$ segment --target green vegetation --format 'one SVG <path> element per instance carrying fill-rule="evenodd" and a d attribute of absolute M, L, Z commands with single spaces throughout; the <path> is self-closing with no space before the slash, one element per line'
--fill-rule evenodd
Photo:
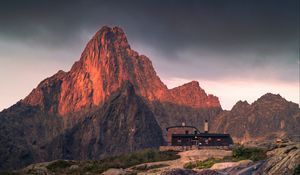
<path fill-rule="evenodd" d="M 59 161 L 56 161 L 52 163 L 47 166 L 47 169 L 53 172 L 57 172 L 61 170 L 71 166 L 73 164 L 69 161 L 61 160 L 57 160 Z"/>
<path fill-rule="evenodd" d="M 251 159 L 249 160 L 256 161 L 263 160 L 267 158 L 266 153 L 266 151 L 262 149 L 258 148 L 249 148 L 242 146 L 240 146 L 233 149 L 233 158 L 234 158 L 239 161 L 240 160 Z"/>
<path fill-rule="evenodd" d="M 157 150 L 153 149 L 147 149 L 145 150 L 131 153 L 113 157 L 106 158 L 101 160 L 77 161 L 58 160 L 48 165 L 47 168 L 50 171 L 55 173 L 72 174 L 83 174 L 89 172 L 92 174 L 99 174 L 111 168 L 123 168 L 123 169 L 140 164 L 144 163 L 161 161 L 172 160 L 180 158 L 177 152 L 171 151 L 167 151 L 161 152 Z M 163 164 L 154 165 L 143 167 L 136 167 L 136 171 L 144 171 L 148 170 L 162 167 L 167 165 Z M 76 169 L 72 168 L 72 165 L 76 166 Z M 136 174 L 135 172 L 131 173 Z"/>
<path fill-rule="evenodd" d="M 298 164 L 295 169 L 294 171 L 294 175 L 300 175 L 300 164 Z"/>
<path fill-rule="evenodd" d="M 88 165 L 84 167 L 84 171 L 87 171 L 96 173 L 100 173 L 105 171 L 110 168 L 127 168 L 136 165 L 149 162 L 154 162 L 161 161 L 172 160 L 180 158 L 180 157 L 181 156 L 177 155 L 177 152 L 171 151 L 160 152 L 160 151 L 152 149 L 148 149 L 141 151 L 123 155 L 115 157 L 112 157 L 97 161 L 91 161 Z"/>
<path fill-rule="evenodd" d="M 184 168 L 189 169 L 197 168 L 198 169 L 211 168 L 215 163 L 230 162 L 237 162 L 241 160 L 246 160 L 248 159 L 253 161 L 257 161 L 266 159 L 266 151 L 262 149 L 258 148 L 251 148 L 240 146 L 238 146 L 231 151 L 233 151 L 233 155 L 228 157 L 224 157 L 223 159 L 213 159 L 213 158 L 205 160 L 206 161 L 198 161 L 186 163 L 184 166 Z"/>
<path fill-rule="evenodd" d="M 198 161 L 186 163 L 184 166 L 184 168 L 189 169 L 197 168 L 198 169 L 210 168 L 216 163 L 224 162 L 223 161 L 223 159 L 215 159 L 211 158 L 213 159 L 208 159 L 204 161 Z"/>

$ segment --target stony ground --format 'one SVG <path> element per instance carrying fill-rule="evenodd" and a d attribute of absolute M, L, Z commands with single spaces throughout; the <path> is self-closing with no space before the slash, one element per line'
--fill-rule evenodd
<path fill-rule="evenodd" d="M 217 163 L 213 165 L 210 169 L 204 169 L 200 170 L 198 169 L 188 170 L 183 168 L 184 164 L 198 160 L 202 161 L 210 158 L 214 158 L 221 159 L 226 156 L 231 156 L 231 151 L 219 150 L 196 150 L 186 151 L 178 154 L 182 157 L 176 160 L 164 162 L 148 163 L 149 166 L 156 164 L 156 165 L 163 164 L 169 165 L 168 166 L 147 171 L 139 173 L 137 174 L 144 175 L 173 175 L 184 174 L 191 175 L 220 175 L 218 174 L 225 175 L 237 174 L 246 175 L 259 175 L 263 174 L 268 175 L 291 175 L 295 174 L 295 168 L 300 165 L 300 144 L 296 144 L 288 144 L 280 145 L 272 150 L 267 152 L 268 158 L 265 160 L 254 162 L 250 160 L 244 160 L 236 162 L 229 162 Z"/>
<path fill-rule="evenodd" d="M 110 169 L 103 173 L 105 175 L 132 175 L 136 174 L 141 175 L 202 175 L 228 175 L 232 174 L 251 175 L 259 175 L 263 174 L 270 175 L 278 174 L 283 175 L 294 175 L 294 170 L 300 163 L 300 144 L 284 144 L 267 152 L 268 159 L 254 162 L 250 160 L 245 160 L 233 162 L 227 162 L 215 163 L 211 168 L 199 169 L 196 168 L 192 169 L 184 169 L 184 165 L 189 162 L 202 161 L 213 158 L 217 159 L 221 159 L 225 157 L 232 156 L 232 151 L 229 150 L 213 149 L 191 150 L 178 153 L 181 157 L 179 159 L 168 161 L 154 162 L 141 164 L 125 169 Z M 19 171 L 18 174 L 30 174 L 30 172 L 35 172 L 35 174 L 51 175 L 58 174 L 50 171 L 47 167 L 54 162 L 44 162 L 46 163 L 33 164 Z M 81 174 L 83 173 L 76 173 L 76 169 L 80 166 L 81 162 L 75 161 L 69 161 L 75 163 L 71 166 L 67 166 L 68 170 L 73 170 L 74 174 Z M 92 174 L 87 171 L 83 174 Z"/>
<path fill-rule="evenodd" d="M 200 161 L 206 160 L 210 158 L 222 159 L 223 158 L 227 156 L 231 156 L 232 155 L 232 151 L 228 150 L 214 149 L 203 149 L 201 150 L 192 150 L 181 152 L 179 154 L 181 158 L 176 160 L 159 162 L 150 163 L 146 163 L 147 166 L 150 166 L 163 164 L 167 165 L 169 165 L 164 167 L 156 169 L 138 173 L 140 175 L 158 175 L 162 173 L 163 172 L 168 171 L 174 169 L 183 169 L 184 164 L 190 162 L 199 160 Z M 132 170 L 133 167 L 130 168 L 126 170 Z M 146 164 L 142 164 L 141 166 L 145 165 Z"/>

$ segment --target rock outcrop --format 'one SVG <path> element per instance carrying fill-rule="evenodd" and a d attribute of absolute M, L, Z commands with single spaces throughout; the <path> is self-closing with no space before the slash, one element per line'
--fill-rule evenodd
<path fill-rule="evenodd" d="M 267 153 L 269 158 L 266 161 L 263 165 L 259 170 L 257 174 L 264 174 L 268 175 L 279 174 L 293 174 L 295 170 L 296 167 L 300 165 L 300 144 L 294 144 L 283 147 L 275 149 Z"/>

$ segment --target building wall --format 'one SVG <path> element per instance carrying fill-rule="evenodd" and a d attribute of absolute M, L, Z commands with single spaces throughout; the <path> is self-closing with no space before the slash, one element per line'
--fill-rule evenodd
<path fill-rule="evenodd" d="M 193 134 L 196 132 L 194 131 L 198 131 L 195 128 L 186 126 L 181 126 L 183 127 L 179 127 L 169 128 L 167 132 L 167 145 L 171 145 L 172 141 L 172 134 L 186 134 L 186 130 L 189 134 Z"/>
<path fill-rule="evenodd" d="M 203 146 L 228 146 L 232 144 L 233 144 L 232 139 L 228 136 L 229 137 L 223 136 L 213 136 L 215 137 L 207 136 L 197 136 L 191 135 L 187 136 L 187 135 L 183 137 L 184 136 L 179 136 L 173 135 L 172 137 L 172 141 L 171 145 L 174 146 L 190 146 L 194 145 Z"/>

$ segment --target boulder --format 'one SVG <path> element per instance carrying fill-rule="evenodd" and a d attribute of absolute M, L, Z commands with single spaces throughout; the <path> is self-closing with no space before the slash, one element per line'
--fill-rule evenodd
<path fill-rule="evenodd" d="M 101 174 L 106 175 L 125 175 L 126 173 L 127 172 L 122 169 L 118 169 L 112 168 L 110 169 L 109 169 L 103 173 Z"/>

